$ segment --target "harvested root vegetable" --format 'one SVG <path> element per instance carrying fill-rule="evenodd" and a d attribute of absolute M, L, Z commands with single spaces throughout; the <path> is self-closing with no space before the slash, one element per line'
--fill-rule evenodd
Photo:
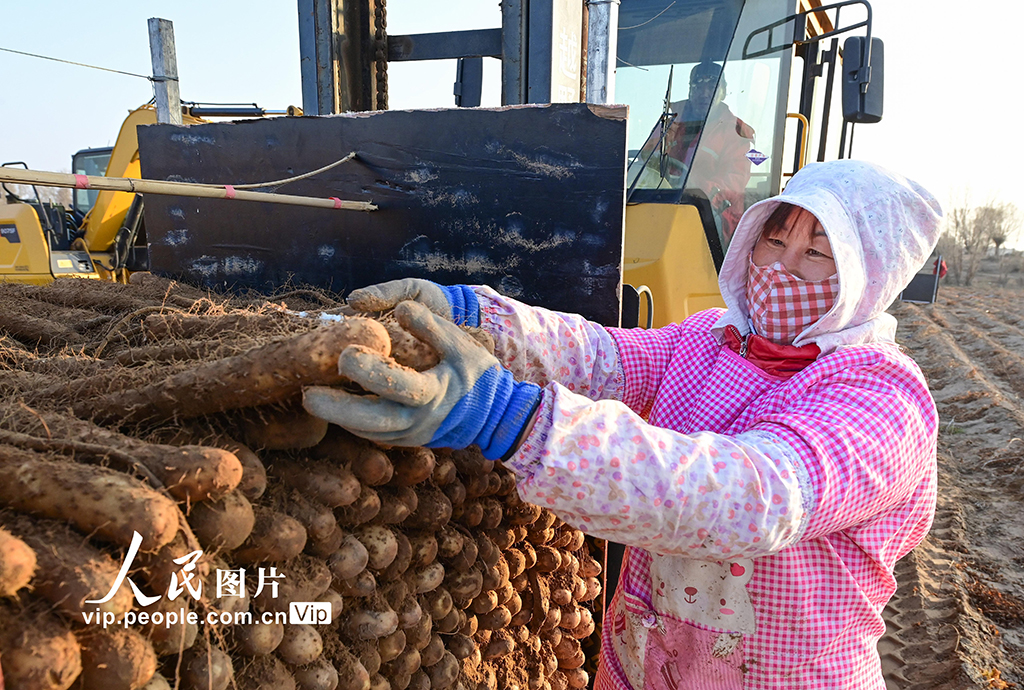
<path fill-rule="evenodd" d="M 301 553 L 307 538 L 306 532 L 300 523 L 293 518 L 273 510 L 257 507 L 255 524 L 251 533 L 242 545 L 233 552 L 233 559 L 237 562 L 245 565 L 262 562 L 279 562 L 288 560 Z"/>
<path fill-rule="evenodd" d="M 288 317 L 280 313 L 265 313 L 239 312 L 239 313 L 210 316 L 202 316 L 174 313 L 149 314 L 144 318 L 142 326 L 147 339 L 157 341 L 168 338 L 183 339 L 214 336 L 222 333 L 239 332 L 248 332 L 280 329 Z"/>
<path fill-rule="evenodd" d="M 373 595 L 377 588 L 376 579 L 372 573 L 367 570 L 363 570 L 356 576 L 347 580 L 335 580 L 331 585 L 344 596 L 353 597 L 368 597 Z"/>
<path fill-rule="evenodd" d="M 327 421 L 311 415 L 298 404 L 293 403 L 282 407 L 270 406 L 246 410 L 239 423 L 245 443 L 253 448 L 272 450 L 294 450 L 310 448 L 321 442 L 327 433 L 328 427 Z"/>
<path fill-rule="evenodd" d="M 421 596 L 421 607 L 433 621 L 438 621 L 446 617 L 453 608 L 453 600 L 452 596 L 447 589 L 440 587 L 432 591 L 425 593 Z"/>
<path fill-rule="evenodd" d="M 381 501 L 378 493 L 373 489 L 364 485 L 355 501 L 349 505 L 336 509 L 335 515 L 340 525 L 351 527 L 361 525 L 375 518 L 381 509 Z"/>
<path fill-rule="evenodd" d="M 0 627 L 0 661 L 6 686 L 12 690 L 19 688 L 34 690 L 67 690 L 82 671 L 81 649 L 77 639 L 58 618 L 38 605 L 21 610 L 14 604 L 0 601 L 0 620 L 5 621 Z"/>
<path fill-rule="evenodd" d="M 0 517 L 6 525 L 32 549 L 38 569 L 32 583 L 34 593 L 52 603 L 56 608 L 80 621 L 82 612 L 98 610 L 111 613 L 118 617 L 133 607 L 133 595 L 127 584 L 123 584 L 111 599 L 101 604 L 85 604 L 86 599 L 98 599 L 105 596 L 116 578 L 120 567 L 113 559 L 90 544 L 79 534 L 68 529 L 66 525 L 55 521 L 33 519 L 25 515 L 9 514 Z M 4 556 L 0 548 L 0 563 Z"/>
<path fill-rule="evenodd" d="M 172 540 L 156 551 L 150 553 L 142 552 L 136 556 L 135 565 L 142 569 L 146 580 L 153 592 L 167 592 L 173 575 L 183 567 L 174 560 L 199 548 L 199 544 L 189 545 L 194 543 L 195 539 L 194 535 L 186 534 L 184 529 L 177 532 Z M 210 556 L 205 553 L 197 563 L 196 571 L 201 579 L 206 579 L 209 574 Z"/>
<path fill-rule="evenodd" d="M 269 654 L 275 650 L 282 641 L 284 634 L 284 625 L 276 621 L 266 624 L 259 624 L 237 625 L 232 628 L 234 646 L 233 651 L 246 656 L 260 656 Z"/>
<path fill-rule="evenodd" d="M 442 491 L 433 487 L 422 487 L 418 492 L 418 503 L 414 510 L 403 523 L 404 527 L 415 529 L 437 530 L 445 526 L 449 521 L 453 512 L 452 503 Z"/>
<path fill-rule="evenodd" d="M 175 602 L 163 597 L 152 605 L 140 609 L 139 613 L 145 612 L 149 616 L 145 624 L 140 624 L 139 629 L 149 641 L 158 657 L 174 654 L 192 647 L 198 635 L 198 624 L 188 622 L 188 604 L 180 598 Z M 168 613 L 173 613 L 176 623 L 169 623 Z M 154 622 L 155 613 L 161 614 L 159 618 Z"/>
<path fill-rule="evenodd" d="M 0 527 L 0 597 L 9 597 L 28 585 L 36 569 L 37 562 L 34 550 L 23 541 Z"/>
<path fill-rule="evenodd" d="M 346 533 L 342 540 L 342 545 L 328 560 L 328 566 L 336 579 L 345 580 L 355 577 L 366 567 L 369 561 L 369 553 L 361 541 L 353 535 Z"/>
<path fill-rule="evenodd" d="M 340 680 L 338 672 L 332 664 L 325 659 L 320 659 L 312 663 L 292 670 L 297 687 L 301 690 L 336 690 Z"/>
<path fill-rule="evenodd" d="M 255 514 L 251 504 L 239 491 L 234 491 L 215 501 L 207 501 L 194 505 L 188 517 L 189 524 L 203 548 L 209 550 L 232 550 L 238 547 L 248 538 L 255 524 Z"/>
<path fill-rule="evenodd" d="M 340 526 L 336 525 L 334 530 L 327 536 L 322 539 L 316 539 L 309 537 L 305 548 L 306 552 L 319 558 L 327 559 L 342 547 L 343 539 L 347 533 Z"/>
<path fill-rule="evenodd" d="M 450 652 L 445 652 L 440 661 L 426 669 L 428 675 L 431 681 L 431 688 L 438 690 L 444 690 L 452 686 L 458 678 L 460 666 L 455 657 Z"/>
<path fill-rule="evenodd" d="M 234 670 L 231 658 L 223 651 L 215 646 L 204 644 L 195 645 L 184 653 L 182 660 L 181 677 L 183 690 L 226 690 L 234 678 Z"/>
<path fill-rule="evenodd" d="M 334 590 L 329 588 L 315 599 L 317 602 L 330 604 L 331 608 L 330 622 L 333 623 L 341 614 L 344 610 L 344 599 Z"/>
<path fill-rule="evenodd" d="M 94 534 L 124 547 L 130 545 L 135 531 L 142 535 L 142 551 L 154 551 L 173 539 L 178 529 L 180 512 L 174 502 L 135 479 L 119 472 L 100 467 L 45 460 L 33 453 L 0 445 L 0 504 L 22 512 L 71 522 L 83 534 Z"/>
<path fill-rule="evenodd" d="M 370 684 L 370 675 L 359 659 L 348 650 L 343 648 L 334 654 L 334 664 L 338 671 L 339 683 L 337 690 L 369 690 Z"/>
<path fill-rule="evenodd" d="M 355 639 L 368 640 L 375 640 L 393 634 L 398 628 L 398 617 L 396 613 L 384 604 L 376 610 L 365 609 L 361 611 L 353 611 L 345 623 L 345 628 L 348 634 Z"/>
<path fill-rule="evenodd" d="M 325 437 L 312 451 L 314 457 L 331 461 L 348 466 L 353 474 L 365 485 L 376 486 L 388 483 L 392 479 L 394 468 L 386 453 L 369 442 L 353 435 L 337 426 L 331 425 Z"/>
<path fill-rule="evenodd" d="M 398 657 L 404 650 L 406 646 L 406 637 L 404 631 L 399 629 L 387 636 L 382 638 L 377 641 L 377 650 L 382 663 L 389 663 Z"/>
<path fill-rule="evenodd" d="M 83 690 L 109 690 L 113 688 L 139 688 L 146 684 L 156 672 L 157 660 L 155 653 L 149 641 L 133 629 L 109 628 L 80 631 L 77 636 L 81 646 L 82 668 L 79 684 Z"/>
<path fill-rule="evenodd" d="M 281 580 L 276 581 L 276 589 L 272 583 L 264 587 L 258 595 L 254 595 L 252 603 L 256 610 L 263 611 L 287 613 L 292 602 L 308 602 L 316 599 L 330 587 L 333 577 L 327 565 L 320 560 L 306 555 L 301 555 L 277 568 Z"/>
<path fill-rule="evenodd" d="M 281 661 L 272 656 L 260 656 L 245 664 L 236 675 L 237 685 L 240 690 L 296 690 L 296 682 L 294 677 L 288 670 Z"/>
<path fill-rule="evenodd" d="M 451 653 L 460 661 L 470 656 L 477 648 L 475 642 L 468 636 L 461 634 L 455 634 L 448 637 L 445 643 L 447 651 Z"/>
<path fill-rule="evenodd" d="M 436 590 L 444 581 L 445 573 L 444 567 L 439 563 L 436 562 L 428 566 L 412 573 L 408 579 L 415 593 L 420 594 Z"/>
<path fill-rule="evenodd" d="M 351 472 L 344 468 L 325 461 L 314 461 L 299 462 L 283 458 L 274 459 L 270 473 L 285 484 L 299 491 L 309 498 L 316 500 L 331 508 L 351 505 L 359 497 L 361 490 L 359 482 Z"/>
<path fill-rule="evenodd" d="M 212 433 L 193 426 L 188 427 L 177 427 L 173 430 L 163 431 L 157 434 L 160 441 L 170 445 L 194 445 L 219 448 L 234 454 L 242 466 L 242 477 L 236 488 L 248 499 L 254 500 L 260 497 L 266 489 L 267 482 L 266 469 L 259 457 L 248 447 L 233 438 L 222 433 Z"/>
<path fill-rule="evenodd" d="M 395 536 L 398 543 L 398 548 L 396 556 L 390 565 L 380 573 L 384 581 L 392 581 L 402 576 L 409 569 L 412 559 L 412 549 L 411 544 L 403 532 L 395 532 Z"/>
<path fill-rule="evenodd" d="M 386 488 L 379 491 L 381 503 L 381 508 L 377 516 L 377 521 L 382 523 L 391 525 L 405 522 L 418 506 L 419 496 L 415 490 L 410 487 L 401 487 L 397 489 Z"/>
<path fill-rule="evenodd" d="M 150 443 L 106 429 L 90 422 L 55 412 L 38 412 L 22 406 L 9 406 L 4 410 L 5 426 L 15 431 L 48 440 L 51 445 L 60 445 L 60 439 L 73 440 L 74 445 L 67 449 L 78 455 L 98 455 L 101 459 L 106 455 L 127 454 L 131 461 L 139 463 L 155 475 L 175 498 L 194 502 L 218 498 L 237 487 L 242 478 L 243 468 L 237 457 L 229 451 L 218 448 L 195 445 L 167 445 Z"/>
<path fill-rule="evenodd" d="M 419 566 L 426 565 L 434 561 L 438 554 L 438 543 L 434 535 L 428 532 L 420 532 L 407 534 L 412 548 L 412 556 L 411 565 L 415 565 Z"/>
<path fill-rule="evenodd" d="M 369 319 L 349 318 L 342 322 L 323 326 L 297 336 L 276 340 L 238 356 L 207 362 L 140 388 L 78 400 L 73 406 L 76 416 L 124 424 L 143 421 L 195 417 L 260 405 L 281 402 L 297 396 L 305 385 L 335 385 L 343 380 L 337 371 L 338 353 L 350 345 L 359 345 L 385 356 L 390 353 L 390 342 L 383 326 Z"/>
<path fill-rule="evenodd" d="M 336 519 L 331 509 L 318 501 L 309 498 L 301 492 L 296 490 L 289 490 L 285 487 L 276 487 L 269 500 L 272 506 L 298 520 L 306 529 L 309 539 L 315 541 L 321 541 L 329 538 L 338 527 Z"/>
<path fill-rule="evenodd" d="M 515 643 L 510 633 L 505 630 L 496 630 L 492 634 L 490 639 L 486 647 L 483 651 L 483 659 L 487 661 L 493 661 L 508 655 L 514 651 L 516 647 Z"/>
<path fill-rule="evenodd" d="M 368 567 L 375 570 L 380 570 L 388 567 L 397 556 L 398 548 L 398 542 L 393 532 L 388 528 L 378 525 L 372 525 L 357 529 L 354 534 L 366 549 L 368 556 Z"/>
<path fill-rule="evenodd" d="M 323 649 L 323 643 L 320 635 L 313 626 L 302 624 L 284 625 L 284 632 L 282 640 L 275 650 L 275 654 L 283 661 L 289 665 L 300 666 L 312 663 L 321 656 Z"/>
<path fill-rule="evenodd" d="M 569 688 L 573 690 L 581 690 L 588 687 L 589 683 L 589 674 L 581 668 L 578 667 L 569 669 L 560 669 L 565 676 Z"/>
<path fill-rule="evenodd" d="M 435 455 L 429 448 L 421 447 L 414 448 L 395 448 L 390 451 L 389 455 L 394 468 L 394 474 L 391 482 L 399 486 L 412 486 L 423 482 L 432 476 L 436 463 Z"/>

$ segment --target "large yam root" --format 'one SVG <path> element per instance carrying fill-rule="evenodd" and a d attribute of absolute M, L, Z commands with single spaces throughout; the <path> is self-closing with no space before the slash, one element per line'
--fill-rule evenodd
<path fill-rule="evenodd" d="M 0 652 L 4 682 L 10 690 L 20 689 L 33 690 L 66 690 L 82 672 L 81 648 L 75 637 L 60 620 L 37 605 L 23 610 L 15 604 L 0 601 Z"/>
<path fill-rule="evenodd" d="M 156 672 L 157 658 L 149 641 L 133 629 L 110 628 L 97 630 L 80 631 L 77 636 L 81 645 L 82 671 L 79 683 L 82 690 L 111 690 L 116 687 L 131 690 L 145 686 Z"/>
<path fill-rule="evenodd" d="M 202 364 L 147 386 L 77 401 L 72 408 L 78 416 L 95 418 L 102 423 L 129 423 L 194 417 L 254 406 L 282 402 L 297 396 L 304 386 L 337 384 L 343 381 L 337 370 L 337 355 L 349 345 L 360 345 L 386 356 L 390 351 L 390 342 L 383 326 L 369 319 L 349 318 L 342 322 L 324 326 L 300 335 L 275 341 L 237 356 Z"/>
<path fill-rule="evenodd" d="M 254 528 L 244 543 L 232 554 L 235 562 L 247 565 L 262 562 L 281 562 L 291 559 L 302 552 L 307 539 L 305 528 L 295 519 L 273 510 L 262 508 L 257 508 Z"/>
<path fill-rule="evenodd" d="M 27 586 L 31 580 L 37 566 L 35 551 L 23 541 L 0 527 L 0 597 L 13 597 L 17 591 Z"/>
<path fill-rule="evenodd" d="M 258 408 L 246 411 L 241 417 L 240 425 L 244 442 L 252 448 L 270 450 L 294 450 L 310 448 L 321 442 L 328 430 L 328 422 L 309 414 L 298 404 L 293 403 L 282 407 L 275 406 Z"/>
<path fill-rule="evenodd" d="M 73 532 L 64 525 L 53 521 L 32 519 L 26 515 L 0 515 L 0 521 L 33 549 L 38 569 L 32 583 L 33 592 L 50 602 L 58 609 L 71 616 L 73 620 L 81 621 L 82 612 L 99 610 L 117 617 L 133 608 L 133 596 L 128 586 L 124 583 L 110 600 L 101 604 L 85 604 L 86 599 L 102 599 L 115 581 L 120 565 L 109 556 L 92 546 L 79 534 Z"/>
<path fill-rule="evenodd" d="M 240 492 L 234 491 L 216 501 L 209 501 L 193 506 L 188 518 L 189 524 L 204 549 L 221 550 L 233 550 L 242 544 L 252 531 L 255 523 L 255 514 L 251 504 Z"/>
<path fill-rule="evenodd" d="M 96 535 L 125 547 L 129 546 L 136 531 L 142 536 L 141 550 L 153 551 L 170 542 L 178 529 L 180 512 L 172 500 L 147 487 L 134 478 L 105 468 L 44 460 L 37 454 L 0 445 L 0 504 L 35 515 L 69 521 L 82 533 Z"/>
<path fill-rule="evenodd" d="M 152 472 L 176 499 L 194 502 L 219 498 L 236 487 L 242 479 L 243 467 L 233 453 L 223 449 L 193 445 L 177 446 L 148 443 L 104 428 L 90 422 L 58 413 L 38 412 L 22 406 L 8 406 L 3 412 L 5 427 L 49 441 L 54 446 L 53 438 L 73 440 L 75 444 L 68 449 L 80 454 L 84 451 L 82 444 L 89 444 L 101 458 L 113 451 L 122 451 Z"/>

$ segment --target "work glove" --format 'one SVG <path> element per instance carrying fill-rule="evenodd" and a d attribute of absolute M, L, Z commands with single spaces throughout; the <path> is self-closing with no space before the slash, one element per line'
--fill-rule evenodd
<path fill-rule="evenodd" d="M 368 312 L 384 311 L 395 307 L 399 302 L 411 300 L 421 303 L 434 313 L 460 325 L 476 327 L 480 325 L 479 308 L 479 301 L 474 291 L 467 285 L 442 286 L 424 279 L 407 278 L 373 285 L 352 291 L 347 298 L 347 303 L 357 311 Z"/>
<path fill-rule="evenodd" d="M 514 452 L 516 443 L 539 402 L 541 389 L 536 384 L 519 382 L 483 347 L 459 327 L 432 312 L 422 303 L 406 300 L 395 307 L 395 316 L 401 326 L 436 350 L 442 360 L 430 370 L 415 372 L 360 346 L 348 346 L 339 357 L 339 373 L 376 395 L 356 395 L 343 390 L 325 387 L 310 387 L 304 390 L 303 405 L 308 412 L 368 439 L 391 445 L 460 448 L 476 443 L 488 459 L 502 459 Z"/>

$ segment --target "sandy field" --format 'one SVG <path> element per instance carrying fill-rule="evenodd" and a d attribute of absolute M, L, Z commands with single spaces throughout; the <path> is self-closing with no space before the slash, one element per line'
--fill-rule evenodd
<path fill-rule="evenodd" d="M 886 610 L 889 631 L 878 645 L 890 690 L 1024 688 L 1024 511 L 1021 504 L 1024 473 L 1024 290 L 1012 279 L 1006 288 L 983 276 L 976 287 L 941 286 L 935 305 L 897 304 L 890 310 L 900 321 L 898 338 L 923 369 L 937 403 L 940 422 L 938 445 L 939 491 L 937 513 L 932 531 L 922 545 L 897 565 L 898 592 Z"/>

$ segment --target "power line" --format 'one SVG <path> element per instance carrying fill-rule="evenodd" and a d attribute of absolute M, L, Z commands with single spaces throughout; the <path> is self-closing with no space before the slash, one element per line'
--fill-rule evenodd
<path fill-rule="evenodd" d="M 41 55 L 0 47 L 0 51 L 17 54 L 78 66 L 110 72 L 145 79 L 149 81 L 154 81 L 153 77 L 124 71 L 107 68 Z"/>

